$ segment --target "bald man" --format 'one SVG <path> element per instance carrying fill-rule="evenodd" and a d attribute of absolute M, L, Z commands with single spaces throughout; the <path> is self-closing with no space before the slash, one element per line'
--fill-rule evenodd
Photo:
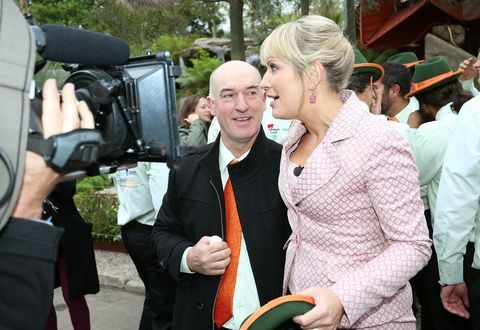
<path fill-rule="evenodd" d="M 267 139 L 261 126 L 262 116 L 265 106 L 262 91 L 259 87 L 261 77 L 257 69 L 243 61 L 231 61 L 222 65 L 213 72 L 210 78 L 210 92 L 208 98 L 212 112 L 217 118 L 220 125 L 220 134 L 214 143 L 198 149 L 183 158 L 179 167 L 171 170 L 168 188 L 153 230 L 154 247 L 160 265 L 177 280 L 177 291 L 173 324 L 173 329 L 238 329 L 244 319 L 265 303 L 281 295 L 285 254 L 283 248 L 291 232 L 287 218 L 287 212 L 278 190 L 278 180 L 281 146 L 272 140 Z"/>

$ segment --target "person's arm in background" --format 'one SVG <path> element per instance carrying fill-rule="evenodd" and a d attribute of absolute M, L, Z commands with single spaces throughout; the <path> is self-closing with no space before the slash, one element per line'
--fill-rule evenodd
<path fill-rule="evenodd" d="M 469 304 L 467 290 L 463 275 L 463 264 L 466 247 L 475 224 L 477 214 L 479 210 L 480 190 L 480 112 L 478 108 L 480 104 L 478 96 L 462 106 L 454 132 L 451 136 L 449 146 L 446 153 L 438 193 L 433 236 L 438 262 L 440 282 L 447 285 L 441 289 L 441 297 L 444 308 L 450 312 L 462 317 L 469 318 L 468 310 Z"/>
<path fill-rule="evenodd" d="M 459 65 L 459 69 L 465 70 L 459 78 L 459 80 L 464 90 L 470 92 L 475 96 L 480 95 L 479 91 L 475 88 L 474 83 L 474 78 L 478 76 L 480 65 L 480 56 L 478 60 L 473 57 L 466 59 Z"/>
<path fill-rule="evenodd" d="M 56 260 L 58 251 L 58 244 L 63 231 L 59 228 L 33 220 L 41 219 L 44 200 L 61 179 L 63 175 L 47 166 L 42 157 L 27 151 L 26 158 L 26 163 L 20 195 L 11 218 L 7 224 L 0 232 L 0 325 L 6 329 L 38 329 L 44 327 L 51 305 L 54 282 L 54 264 Z M 73 85 L 68 83 L 63 87 L 62 98 L 63 102 L 60 106 L 60 100 L 55 80 L 46 80 L 43 89 L 43 109 L 42 122 L 44 138 L 70 131 L 77 128 L 94 128 L 93 116 L 84 102 L 77 103 Z"/>

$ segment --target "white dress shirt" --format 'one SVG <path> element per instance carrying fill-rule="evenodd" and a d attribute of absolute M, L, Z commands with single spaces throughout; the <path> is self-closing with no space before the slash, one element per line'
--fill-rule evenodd
<path fill-rule="evenodd" d="M 476 96 L 480 94 L 478 90 L 475 88 L 474 84 L 473 79 L 465 80 L 461 80 L 459 79 L 460 82 L 464 90 L 465 90 L 472 93 L 473 96 Z"/>
<path fill-rule="evenodd" d="M 428 203 L 431 211 L 432 223 L 434 219 L 438 189 L 443 162 L 449 141 L 457 120 L 457 116 L 451 109 L 452 102 L 448 104 L 439 109 L 436 115 L 435 120 L 424 124 L 417 128 L 405 128 L 405 126 L 401 126 L 401 130 L 410 142 L 415 157 L 415 161 L 419 171 L 419 180 L 422 187 L 427 186 Z"/>
<path fill-rule="evenodd" d="M 417 99 L 414 96 L 409 99 L 409 102 L 406 107 L 399 112 L 395 117 L 402 123 L 403 123 L 407 124 L 408 118 L 411 113 L 419 109 L 419 104 Z"/>
<path fill-rule="evenodd" d="M 255 280 L 251 266 L 245 240 L 242 233 L 241 245 L 235 289 L 233 300 L 233 317 L 222 326 L 231 329 L 239 329 L 243 321 L 251 314 L 261 307 L 256 286 Z M 250 150 L 245 153 L 241 157 L 237 158 L 228 150 L 220 138 L 219 155 L 219 166 L 223 188 L 225 188 L 226 183 L 229 179 L 228 164 L 234 160 L 241 161 L 247 156 Z M 186 256 L 191 247 L 185 250 L 182 256 L 180 271 L 186 273 L 193 273 L 188 267 Z"/>
<path fill-rule="evenodd" d="M 445 157 L 438 193 L 433 236 L 437 254 L 440 277 L 441 282 L 447 284 L 456 284 L 463 281 L 463 259 L 468 241 L 473 238 L 475 245 L 474 261 L 472 267 L 480 270 L 480 137 L 480 95 L 464 104 L 460 111 L 455 128 L 451 136 Z"/>

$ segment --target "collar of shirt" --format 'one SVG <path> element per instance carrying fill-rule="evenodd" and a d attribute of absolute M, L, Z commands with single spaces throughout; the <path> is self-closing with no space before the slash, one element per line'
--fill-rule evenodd
<path fill-rule="evenodd" d="M 435 115 L 435 120 L 440 120 L 444 118 L 444 117 L 450 113 L 452 113 L 452 109 L 451 106 L 453 102 L 450 102 L 442 107 L 438 110 L 436 116 Z"/>
<path fill-rule="evenodd" d="M 236 158 L 224 144 L 221 138 L 220 137 L 219 154 L 219 166 L 222 182 L 223 187 L 224 187 L 229 177 L 228 166 L 229 163 L 234 160 L 241 161 L 246 158 L 250 151 L 250 149 L 245 153 L 238 158 Z"/>
<path fill-rule="evenodd" d="M 366 102 L 361 101 L 359 102 L 360 108 L 360 109 L 366 112 L 367 113 L 371 112 L 370 111 L 368 104 L 364 103 Z"/>

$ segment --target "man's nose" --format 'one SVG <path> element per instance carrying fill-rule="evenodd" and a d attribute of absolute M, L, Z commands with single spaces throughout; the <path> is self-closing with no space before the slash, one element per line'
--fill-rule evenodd
<path fill-rule="evenodd" d="M 236 101 L 236 110 L 241 111 L 246 111 L 248 108 L 248 104 L 245 95 L 244 95 L 241 93 L 237 96 Z"/>

